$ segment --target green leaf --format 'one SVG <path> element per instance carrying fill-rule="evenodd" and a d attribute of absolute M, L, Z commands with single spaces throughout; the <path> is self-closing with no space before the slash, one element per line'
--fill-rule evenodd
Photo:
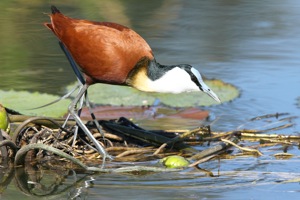
<path fill-rule="evenodd" d="M 8 119 L 8 117 L 5 109 L 0 103 L 0 129 L 1 129 L 6 131 L 8 127 L 9 124 Z"/>
<path fill-rule="evenodd" d="M 160 163 L 162 163 L 168 168 L 180 168 L 187 167 L 189 165 L 189 161 L 187 161 L 184 157 L 176 155 L 172 155 L 174 156 L 169 156 L 164 158 L 160 160 Z"/>
<path fill-rule="evenodd" d="M 163 103 L 170 106 L 177 107 L 204 106 L 210 106 L 218 103 L 206 94 L 202 92 L 192 92 L 177 94 L 153 93 L 148 93 L 140 91 L 130 87 L 102 84 L 96 84 L 89 87 L 88 92 L 90 101 L 98 104 L 123 105 L 127 106 L 131 105 L 135 106 L 146 105 L 152 105 L 157 98 Z M 219 80 L 206 80 L 207 85 L 218 95 L 222 102 L 226 102 L 234 99 L 239 96 L 239 92 L 237 88 L 230 84 L 225 83 Z M 67 87 L 70 89 L 74 87 L 74 85 Z"/>
<path fill-rule="evenodd" d="M 0 89 L 0 101 L 5 107 L 10 108 L 19 112 L 26 115 L 34 115 L 43 116 L 56 117 L 60 117 L 67 113 L 68 109 L 68 105 L 69 105 L 71 101 L 66 99 L 62 100 L 57 103 L 42 108 L 36 109 L 31 109 L 37 107 L 42 106 L 59 98 L 59 96 L 52 95 L 43 93 L 33 92 L 33 93 L 25 91 L 16 91 L 12 90 L 8 91 L 1 91 Z"/>

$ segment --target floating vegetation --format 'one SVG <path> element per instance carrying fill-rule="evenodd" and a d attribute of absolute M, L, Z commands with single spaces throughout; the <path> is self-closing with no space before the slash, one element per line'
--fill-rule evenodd
<path fill-rule="evenodd" d="M 102 84 L 98 84 L 96 85 L 92 85 L 89 89 L 89 98 L 94 104 L 117 106 L 146 106 L 153 105 L 155 101 L 159 100 L 161 104 L 173 107 L 184 107 L 209 106 L 217 103 L 211 100 L 211 97 L 199 92 L 194 92 L 184 93 L 180 95 L 176 94 L 145 93 L 129 87 L 118 86 Z M 61 117 L 68 113 L 67 108 L 71 101 L 68 97 L 70 95 L 66 95 L 66 99 L 59 96 L 45 93 L 22 91 L 14 91 L 16 90 L 4 91 L 0 90 L 0 102 L 7 108 L 12 108 L 25 115 L 38 116 Z M 231 84 L 225 83 L 220 80 L 207 80 L 207 85 L 210 87 L 216 92 L 223 102 L 231 101 L 239 96 L 239 92 L 237 88 Z M 74 94 L 74 90 L 77 89 L 76 84 L 68 87 L 69 92 Z M 39 107 L 41 109 L 34 109 Z"/>
<path fill-rule="evenodd" d="M 100 104 L 104 105 L 109 103 L 111 105 L 137 106 L 146 105 L 153 105 L 156 99 L 158 99 L 165 105 L 176 107 L 203 106 L 209 106 L 214 105 L 218 103 L 211 100 L 211 97 L 201 92 L 193 92 L 183 93 L 179 95 L 177 94 L 148 93 L 142 92 L 130 87 L 119 86 L 102 84 L 96 84 L 89 87 L 89 99 L 96 104 Z M 222 102 L 227 102 L 233 100 L 239 96 L 239 90 L 234 86 L 230 84 L 222 82 L 221 80 L 205 80 L 208 86 L 218 95 Z M 68 87 L 68 91 L 75 86 L 74 85 Z"/>
<path fill-rule="evenodd" d="M 117 120 L 99 120 L 104 132 L 104 138 L 98 131 L 92 122 L 87 120 L 86 124 L 96 138 L 105 148 L 108 153 L 115 158 L 111 161 L 106 161 L 104 166 L 101 166 L 102 161 L 101 157 L 87 136 L 79 129 L 78 134 L 74 135 L 77 129 L 74 121 L 69 120 L 63 128 L 64 118 L 36 117 L 14 114 L 7 109 L 10 126 L 8 131 L 0 130 L 0 145 L 2 164 L 6 168 L 4 175 L 0 177 L 2 187 L 6 186 L 14 177 L 19 188 L 23 193 L 36 196 L 48 194 L 52 196 L 64 196 L 63 191 L 68 190 L 79 183 L 85 186 L 79 188 L 74 196 L 82 194 L 82 190 L 92 184 L 93 178 L 88 179 L 87 175 L 93 173 L 116 173 L 141 175 L 164 172 L 172 172 L 187 171 L 194 174 L 203 174 L 210 177 L 221 176 L 215 172 L 203 168 L 206 162 L 220 161 L 242 157 L 262 157 L 272 149 L 270 156 L 278 160 L 287 160 L 297 156 L 292 153 L 291 149 L 299 146 L 300 139 L 298 135 L 286 135 L 265 132 L 261 129 L 253 130 L 246 129 L 223 132 L 212 131 L 210 126 L 199 127 L 192 130 L 145 130 L 124 117 Z M 251 119 L 250 122 L 263 120 L 267 119 L 272 128 L 268 126 L 269 131 L 286 129 L 283 123 L 293 125 L 292 120 L 296 117 L 281 113 L 262 116 Z M 63 178 L 71 171 L 74 173 L 83 172 L 84 176 L 68 186 L 63 184 L 67 181 Z M 300 181 L 291 175 L 284 178 L 277 174 L 279 178 L 273 184 L 281 184 Z M 54 182 L 50 185 L 41 181 L 48 178 Z M 247 171 L 239 171 L 240 174 L 247 174 Z M 232 172 L 224 171 L 223 176 Z"/>
<path fill-rule="evenodd" d="M 68 105 L 69 105 L 71 101 L 67 99 L 64 99 L 58 102 L 54 105 L 49 105 L 51 106 L 44 107 L 41 109 L 33 109 L 35 108 L 56 100 L 60 98 L 59 96 L 43 93 L 36 92 L 20 91 L 11 90 L 9 91 L 1 91 L 0 89 L 0 98 L 2 105 L 6 107 L 7 108 L 12 108 L 23 114 L 28 115 L 44 116 L 55 117 L 62 117 L 67 111 Z"/>
<path fill-rule="evenodd" d="M 26 159 L 37 164 L 49 167 L 60 165 L 62 161 L 71 168 L 80 168 L 87 171 L 110 172 L 137 171 L 135 170 L 148 171 L 166 171 L 170 168 L 178 168 L 199 167 L 200 163 L 206 162 L 212 159 L 219 159 L 225 156 L 233 156 L 232 151 L 227 150 L 232 147 L 238 151 L 235 156 L 249 155 L 256 156 L 260 156 L 264 155 L 258 150 L 268 145 L 298 146 L 300 137 L 295 135 L 289 135 L 267 134 L 263 133 L 259 130 L 244 130 L 225 132 L 224 133 L 211 131 L 209 126 L 200 127 L 193 130 L 180 131 L 156 130 L 146 130 L 136 125 L 126 118 L 120 118 L 117 120 L 101 120 L 99 121 L 105 132 L 103 138 L 92 122 L 85 123 L 96 139 L 105 147 L 107 152 L 114 157 L 114 161 L 107 161 L 105 166 L 101 168 L 99 165 L 102 161 L 100 156 L 95 148 L 91 145 L 92 143 L 79 128 L 78 135 L 73 133 L 77 129 L 74 121 L 68 121 L 65 127 L 61 127 L 65 119 L 63 118 L 33 117 L 22 115 L 8 114 L 11 129 L 9 134 L 4 131 L 1 131 L 2 140 L 0 144 L 2 157 L 5 156 L 13 158 L 16 166 L 23 165 Z M 137 162 L 158 160 L 162 159 L 153 166 L 138 166 L 128 168 L 119 166 L 119 162 Z M 250 140 L 258 141 L 261 143 L 253 147 L 240 146 L 238 143 L 244 140 Z M 290 154 L 285 151 L 274 155 L 275 158 L 286 159 L 290 158 L 294 155 Z M 274 117 L 270 115 L 252 119 L 250 121 Z M 282 129 L 288 126 L 279 125 L 272 128 L 274 130 Z M 284 116 L 281 113 L 275 116 L 276 117 Z M 51 159 L 54 157 L 59 157 L 56 159 Z M 89 167 L 91 165 L 98 167 Z M 200 151 L 198 147 L 202 147 Z"/>

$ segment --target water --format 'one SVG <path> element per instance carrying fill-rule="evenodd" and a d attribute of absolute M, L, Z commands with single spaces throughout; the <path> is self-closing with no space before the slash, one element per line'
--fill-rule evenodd
<path fill-rule="evenodd" d="M 287 112 L 294 116 L 300 116 L 300 109 L 296 104 L 299 96 L 300 77 L 300 40 L 299 1 L 293 0 L 280 1 L 280 0 L 241 1 L 223 0 L 203 1 L 191 0 L 139 1 L 135 0 L 125 1 L 94 1 L 84 2 L 71 0 L 64 3 L 52 2 L 67 15 L 80 18 L 85 18 L 100 21 L 115 21 L 131 27 L 143 36 L 151 46 L 158 61 L 165 64 L 189 63 L 196 67 L 208 78 L 217 78 L 237 86 L 241 92 L 241 96 L 233 101 L 208 108 L 217 119 L 211 128 L 222 131 L 232 130 L 248 123 L 250 118 L 260 115 L 279 112 Z M 272 198 L 295 197 L 299 194 L 299 185 L 295 183 L 274 185 L 274 181 L 286 177 L 298 177 L 299 161 L 297 156 L 288 161 L 276 160 L 268 153 L 260 158 L 243 158 L 221 161 L 220 177 L 208 178 L 197 172 L 140 176 L 113 175 L 95 176 L 96 180 L 93 187 L 88 189 L 86 194 L 89 199 L 98 199 L 101 194 L 104 199 L 114 199 L 118 198 L 131 199 L 149 198 L 154 199 L 201 199 L 210 198 L 221 199 L 225 198 L 232 199 L 262 199 L 266 193 Z M 0 89 L 8 89 L 38 91 L 63 95 L 65 86 L 76 80 L 52 33 L 41 24 L 50 20 L 42 12 L 49 12 L 49 1 L 37 1 L 27 2 L 11 1 L 1 3 L 2 17 L 0 17 L 1 36 L 0 61 Z M 23 194 L 16 194 L 14 185 L 10 184 L 1 197 L 5 199 L 16 199 Z M 299 134 L 299 119 L 294 119 L 294 126 L 279 133 Z M 217 162 L 210 162 L 201 167 L 210 169 L 216 174 L 218 170 Z M 295 148 L 292 153 L 299 155 Z"/>

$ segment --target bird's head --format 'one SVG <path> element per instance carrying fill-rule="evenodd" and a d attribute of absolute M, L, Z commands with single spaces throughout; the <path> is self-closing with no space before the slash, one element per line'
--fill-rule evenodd
<path fill-rule="evenodd" d="M 182 65 L 164 66 L 160 65 L 163 70 L 163 72 L 161 76 L 154 80 L 153 78 L 152 87 L 158 92 L 164 92 L 177 93 L 195 91 L 201 91 L 205 93 L 218 102 L 221 102 L 217 95 L 206 85 L 199 71 L 190 65 L 186 64 L 180 64 Z M 149 73 L 150 77 L 155 77 Z M 160 71 L 162 70 L 157 70 Z"/>
<path fill-rule="evenodd" d="M 186 64 L 167 66 L 165 66 L 158 64 L 159 68 L 163 69 L 163 75 L 159 78 L 155 80 L 156 84 L 155 88 L 159 89 L 160 88 L 162 89 L 158 92 L 166 92 L 177 93 L 193 91 L 201 91 L 205 93 L 215 100 L 216 101 L 220 103 L 221 102 L 217 95 L 206 85 L 199 71 L 190 65 Z"/>
<path fill-rule="evenodd" d="M 174 65 L 162 65 L 153 60 L 151 61 L 147 60 L 146 65 L 142 62 L 141 66 L 136 68 L 130 75 L 128 84 L 142 91 L 150 92 L 169 93 L 177 93 L 195 91 L 202 91 L 207 94 L 211 97 L 218 102 L 221 102 L 217 95 L 205 84 L 199 71 L 190 65 L 186 64 Z"/>
<path fill-rule="evenodd" d="M 208 95 L 216 101 L 220 103 L 221 101 L 217 95 L 207 86 L 203 80 L 203 79 L 199 71 L 193 67 L 189 65 L 181 65 L 181 69 L 185 70 L 186 72 L 190 77 L 190 78 L 193 83 L 189 83 L 192 84 L 190 85 L 195 84 L 198 90 L 200 90 Z"/>

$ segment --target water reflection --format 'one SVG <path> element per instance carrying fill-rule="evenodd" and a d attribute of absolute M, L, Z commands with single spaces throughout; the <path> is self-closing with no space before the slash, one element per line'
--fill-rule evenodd
<path fill-rule="evenodd" d="M 13 163 L 9 163 L 5 170 L 2 171 L 3 176 L 1 176 L 1 192 L 2 194 L 5 190 L 5 194 L 0 196 L 6 199 L 20 199 L 18 198 L 27 199 L 42 199 L 76 199 L 78 196 L 81 199 L 85 199 L 87 195 L 87 190 L 91 185 L 94 180 L 91 175 L 87 174 L 83 174 L 74 170 L 62 169 L 56 171 L 52 170 L 42 170 L 38 168 L 28 165 L 25 167 L 14 168 L 12 164 Z M 10 193 L 13 187 L 14 194 Z M 24 197 L 25 194 L 28 198 Z M 8 188 L 8 192 L 6 191 Z"/>
<path fill-rule="evenodd" d="M 215 171 L 215 177 L 208 177 L 200 171 L 191 169 L 180 172 L 158 173 L 143 173 L 143 175 L 133 174 L 117 174 L 113 173 L 105 174 L 90 174 L 72 170 L 65 169 L 55 170 L 43 170 L 30 166 L 23 168 L 14 168 L 10 166 L 3 171 L 4 176 L 1 176 L 1 198 L 8 199 L 97 199 L 138 199 L 147 198 L 151 199 L 162 198 L 181 199 L 185 198 L 192 199 L 212 198 L 217 199 L 230 198 L 239 196 L 243 196 L 240 192 L 253 191 L 248 195 L 259 196 L 277 189 L 276 195 L 281 197 L 288 195 L 291 197 L 296 197 L 298 193 L 289 193 L 299 189 L 298 184 L 288 183 L 284 184 L 280 184 L 280 182 L 293 179 L 300 174 L 282 171 L 270 172 L 262 171 L 271 164 L 277 168 L 283 163 L 269 160 L 256 162 L 254 158 L 249 166 L 249 158 L 241 158 L 233 160 L 212 161 L 201 165 Z M 260 187 L 260 190 L 255 189 Z"/>

